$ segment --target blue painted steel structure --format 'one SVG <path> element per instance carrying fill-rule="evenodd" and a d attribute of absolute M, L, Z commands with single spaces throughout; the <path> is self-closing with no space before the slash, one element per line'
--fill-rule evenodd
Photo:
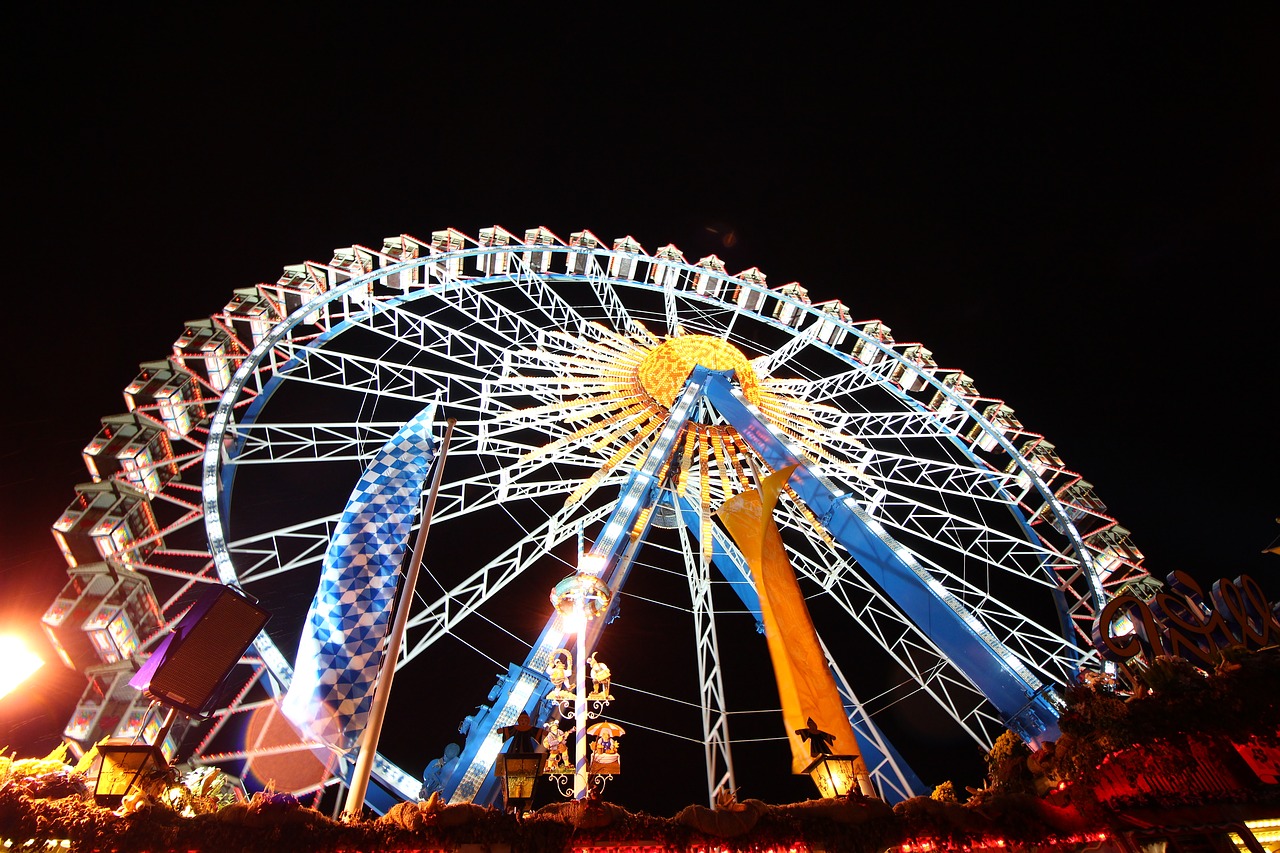
<path fill-rule="evenodd" d="M 791 486 L 831 534 L 917 625 L 926 626 L 932 638 L 1000 712 L 1006 724 L 1036 746 L 1058 737 L 1057 695 L 1007 651 L 993 634 L 850 497 L 839 495 L 815 473 L 780 433 L 770 427 L 734 386 L 731 375 L 699 366 L 694 369 L 644 463 L 632 473 L 622 488 L 622 495 L 590 553 L 600 563 L 600 576 L 615 594 L 624 584 L 632 559 L 643 542 L 650 513 L 662 495 L 658 474 L 676 451 L 676 441 L 701 401 L 710 404 L 774 470 L 796 464 Z M 550 687 L 544 671 L 552 652 L 563 643 L 563 634 L 554 616 L 547 624 L 523 666 L 495 688 L 496 701 L 475 718 L 455 773 L 445 782 L 444 793 L 452 802 L 489 801 L 496 795 L 496 782 L 491 771 L 501 741 L 496 729 L 512 723 L 521 711 L 535 712 L 538 700 Z M 920 782 L 860 709 L 850 715 L 869 767 L 891 759 L 904 770 L 904 781 L 913 793 L 922 793 Z M 746 605 L 759 619 L 759 603 L 741 559 L 726 542 L 713 542 L 713 560 Z M 691 530 L 698 530 L 696 511 L 683 503 L 679 515 Z M 588 635 L 587 648 L 594 650 L 606 620 L 596 620 Z M 641 517 L 646 518 L 646 529 L 633 529 Z"/>
<path fill-rule="evenodd" d="M 880 779 L 881 797 L 891 803 L 929 792 L 925 785 L 866 712 L 842 677 L 837 673 L 837 682 L 858 743 L 859 751 L 873 777 Z M 744 558 L 732 543 L 715 528 L 713 538 L 712 562 L 748 611 L 756 618 L 759 631 L 764 632 L 759 599 Z M 673 492 L 663 492 L 663 501 L 679 501 L 679 512 L 686 527 L 697 539 L 701 533 L 700 518 L 696 509 L 683 498 L 676 499 Z"/>
<path fill-rule="evenodd" d="M 474 721 L 454 773 L 444 782 L 443 794 L 451 802 L 492 801 L 498 789 L 492 770 L 502 739 L 497 729 L 514 723 L 522 710 L 534 714 L 538 702 L 551 686 L 545 672 L 553 652 L 564 644 L 564 632 L 557 616 L 551 616 L 522 666 L 518 677 L 499 684 L 496 702 Z M 660 494 L 659 474 L 676 449 L 677 441 L 703 393 L 704 376 L 692 377 L 670 411 L 670 417 L 656 439 L 645 461 L 633 471 L 623 486 L 621 496 L 590 553 L 600 565 L 598 574 L 614 598 L 625 582 L 633 559 L 642 545 L 652 513 Z M 585 640 L 588 653 L 595 649 L 607 618 L 592 621 Z M 637 520 L 645 518 L 645 528 L 636 531 Z"/>
<path fill-rule="evenodd" d="M 781 434 L 765 423 L 723 374 L 713 374 L 706 383 L 707 398 L 774 470 L 796 464 L 790 485 L 837 541 L 856 559 L 860 567 L 887 593 L 918 626 L 927 626 L 932 638 L 1002 714 L 1005 724 L 1037 747 L 1058 737 L 1058 701 L 1052 685 L 1043 684 L 959 601 L 944 589 L 917 560 L 849 497 L 840 495 L 810 470 L 803 457 L 791 448 Z"/>

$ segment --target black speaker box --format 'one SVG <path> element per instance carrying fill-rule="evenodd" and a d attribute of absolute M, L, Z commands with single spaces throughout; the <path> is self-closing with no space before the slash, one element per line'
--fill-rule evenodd
<path fill-rule="evenodd" d="M 199 716 L 204 714 L 216 698 L 222 683 L 269 619 L 269 613 L 248 598 L 225 586 L 215 585 L 205 592 L 131 679 L 130 684 L 162 704 Z"/>

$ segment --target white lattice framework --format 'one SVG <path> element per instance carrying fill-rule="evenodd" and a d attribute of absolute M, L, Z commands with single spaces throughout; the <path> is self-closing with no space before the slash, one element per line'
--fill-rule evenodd
<path fill-rule="evenodd" d="M 239 479 L 305 470 L 307 480 L 348 489 L 351 475 L 402 425 L 404 411 L 438 400 L 457 421 L 450 459 L 468 459 L 442 485 L 433 523 L 448 531 L 519 505 L 528 509 L 512 537 L 434 591 L 420 589 L 399 666 L 425 657 L 575 533 L 602 523 L 638 449 L 598 479 L 586 499 L 565 507 L 563 499 L 604 461 L 590 425 L 617 408 L 616 385 L 600 353 L 655 346 L 675 333 L 720 337 L 740 349 L 775 390 L 806 406 L 807 425 L 792 427 L 819 473 L 910 548 L 937 582 L 1045 682 L 1058 683 L 1076 668 L 1096 665 L 1087 635 L 1098 605 L 1123 585 L 1147 581 L 1140 554 L 1098 534 L 1119 529 L 1099 502 L 1076 500 L 1080 476 L 1038 454 L 1044 440 L 1011 419 L 986 416 L 994 402 L 948 380 L 958 374 L 904 355 L 914 346 L 886 339 L 877 320 L 852 321 L 765 285 L 762 277 L 738 277 L 663 254 L 551 243 L 493 245 L 468 237 L 463 248 L 440 252 L 428 241 L 401 235 L 376 248 L 340 249 L 328 264 L 310 262 L 289 280 L 303 300 L 287 317 L 283 284 L 257 287 L 272 320 L 249 335 L 235 313 L 214 314 L 212 322 L 232 343 L 223 356 L 234 375 L 224 388 L 205 358 L 175 353 L 171 362 L 192 375 L 200 393 L 185 404 L 195 425 L 174 442 L 180 475 L 150 497 L 165 545 L 143 560 L 128 553 L 114 555 L 171 582 L 160 603 L 171 625 L 200 584 L 221 580 L 271 592 L 314 576 L 342 506 L 330 505 L 302 515 L 235 523 Z M 991 744 L 1003 723 L 932 641 L 835 546 L 794 501 L 782 501 L 778 518 L 809 593 L 828 603 L 906 673 L 908 683 L 982 746 Z M 708 784 L 713 791 L 732 784 L 730 717 L 719 662 L 712 571 L 683 528 L 676 541 L 645 558 L 681 567 L 687 576 L 699 678 Z M 249 678 L 222 721 L 253 706 L 246 686 L 264 675 L 288 683 L 291 651 L 265 635 L 246 660 Z M 735 471 L 721 456 L 705 476 L 694 466 L 690 488 L 714 508 L 738 489 Z M 407 796 L 417 792 L 413 778 L 384 758 L 376 772 Z M 224 761 L 252 756 L 252 750 L 218 753 L 212 745 L 217 726 L 197 749 L 196 759 Z M 1011 589 L 1061 606 L 1030 610 L 998 589 Z M 858 703 L 833 649 L 832 667 L 851 702 Z M 161 424 L 168 410 L 158 403 L 137 408 Z M 307 416 L 297 416 L 298 400 L 336 400 L 331 408 L 303 403 Z M 641 427 L 634 411 L 613 425 Z M 773 315 L 784 306 L 792 316 L 785 324 Z"/>

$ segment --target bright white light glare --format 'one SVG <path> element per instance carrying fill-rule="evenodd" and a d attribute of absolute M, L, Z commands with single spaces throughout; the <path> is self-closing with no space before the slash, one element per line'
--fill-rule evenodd
<path fill-rule="evenodd" d="M 585 613 L 582 607 L 578 605 L 571 610 L 563 612 L 562 616 L 566 633 L 572 635 L 576 635 L 586 627 L 587 621 Z"/>
<path fill-rule="evenodd" d="M 1135 628 L 1134 624 L 1127 613 L 1121 613 L 1112 621 L 1112 632 L 1113 636 L 1120 637 L 1127 636 L 1135 632 Z"/>
<path fill-rule="evenodd" d="M 44 661 L 27 647 L 23 639 L 12 635 L 0 635 L 0 698 L 4 697 L 43 665 Z"/>
<path fill-rule="evenodd" d="M 580 556 L 578 567 L 579 572 L 592 575 L 597 576 L 603 571 L 606 561 L 604 557 L 590 553 Z"/>

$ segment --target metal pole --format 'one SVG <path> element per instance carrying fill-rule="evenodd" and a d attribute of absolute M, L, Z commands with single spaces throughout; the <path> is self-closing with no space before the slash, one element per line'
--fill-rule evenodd
<path fill-rule="evenodd" d="M 450 417 L 441 445 L 429 493 L 404 583 L 400 606 L 397 611 L 380 672 L 374 688 L 374 696 L 366 727 L 363 732 L 351 783 L 346 800 L 342 818 L 349 820 L 358 818 L 361 814 L 382 725 L 384 721 L 397 660 L 407 623 L 409 607 L 417 579 L 449 444 L 456 419 Z"/>
<path fill-rule="evenodd" d="M 574 782 L 574 799 L 583 799 L 587 792 L 587 746 L 586 742 L 587 710 L 585 682 L 585 645 L 586 621 L 584 612 L 577 636 L 575 719 L 576 724 L 575 743 L 575 756 L 576 762 Z"/>
<path fill-rule="evenodd" d="M 163 749 L 163 745 L 165 740 L 169 734 L 175 721 L 177 712 L 174 707 L 168 707 L 166 715 L 163 721 L 154 741 L 154 745 Z"/>

